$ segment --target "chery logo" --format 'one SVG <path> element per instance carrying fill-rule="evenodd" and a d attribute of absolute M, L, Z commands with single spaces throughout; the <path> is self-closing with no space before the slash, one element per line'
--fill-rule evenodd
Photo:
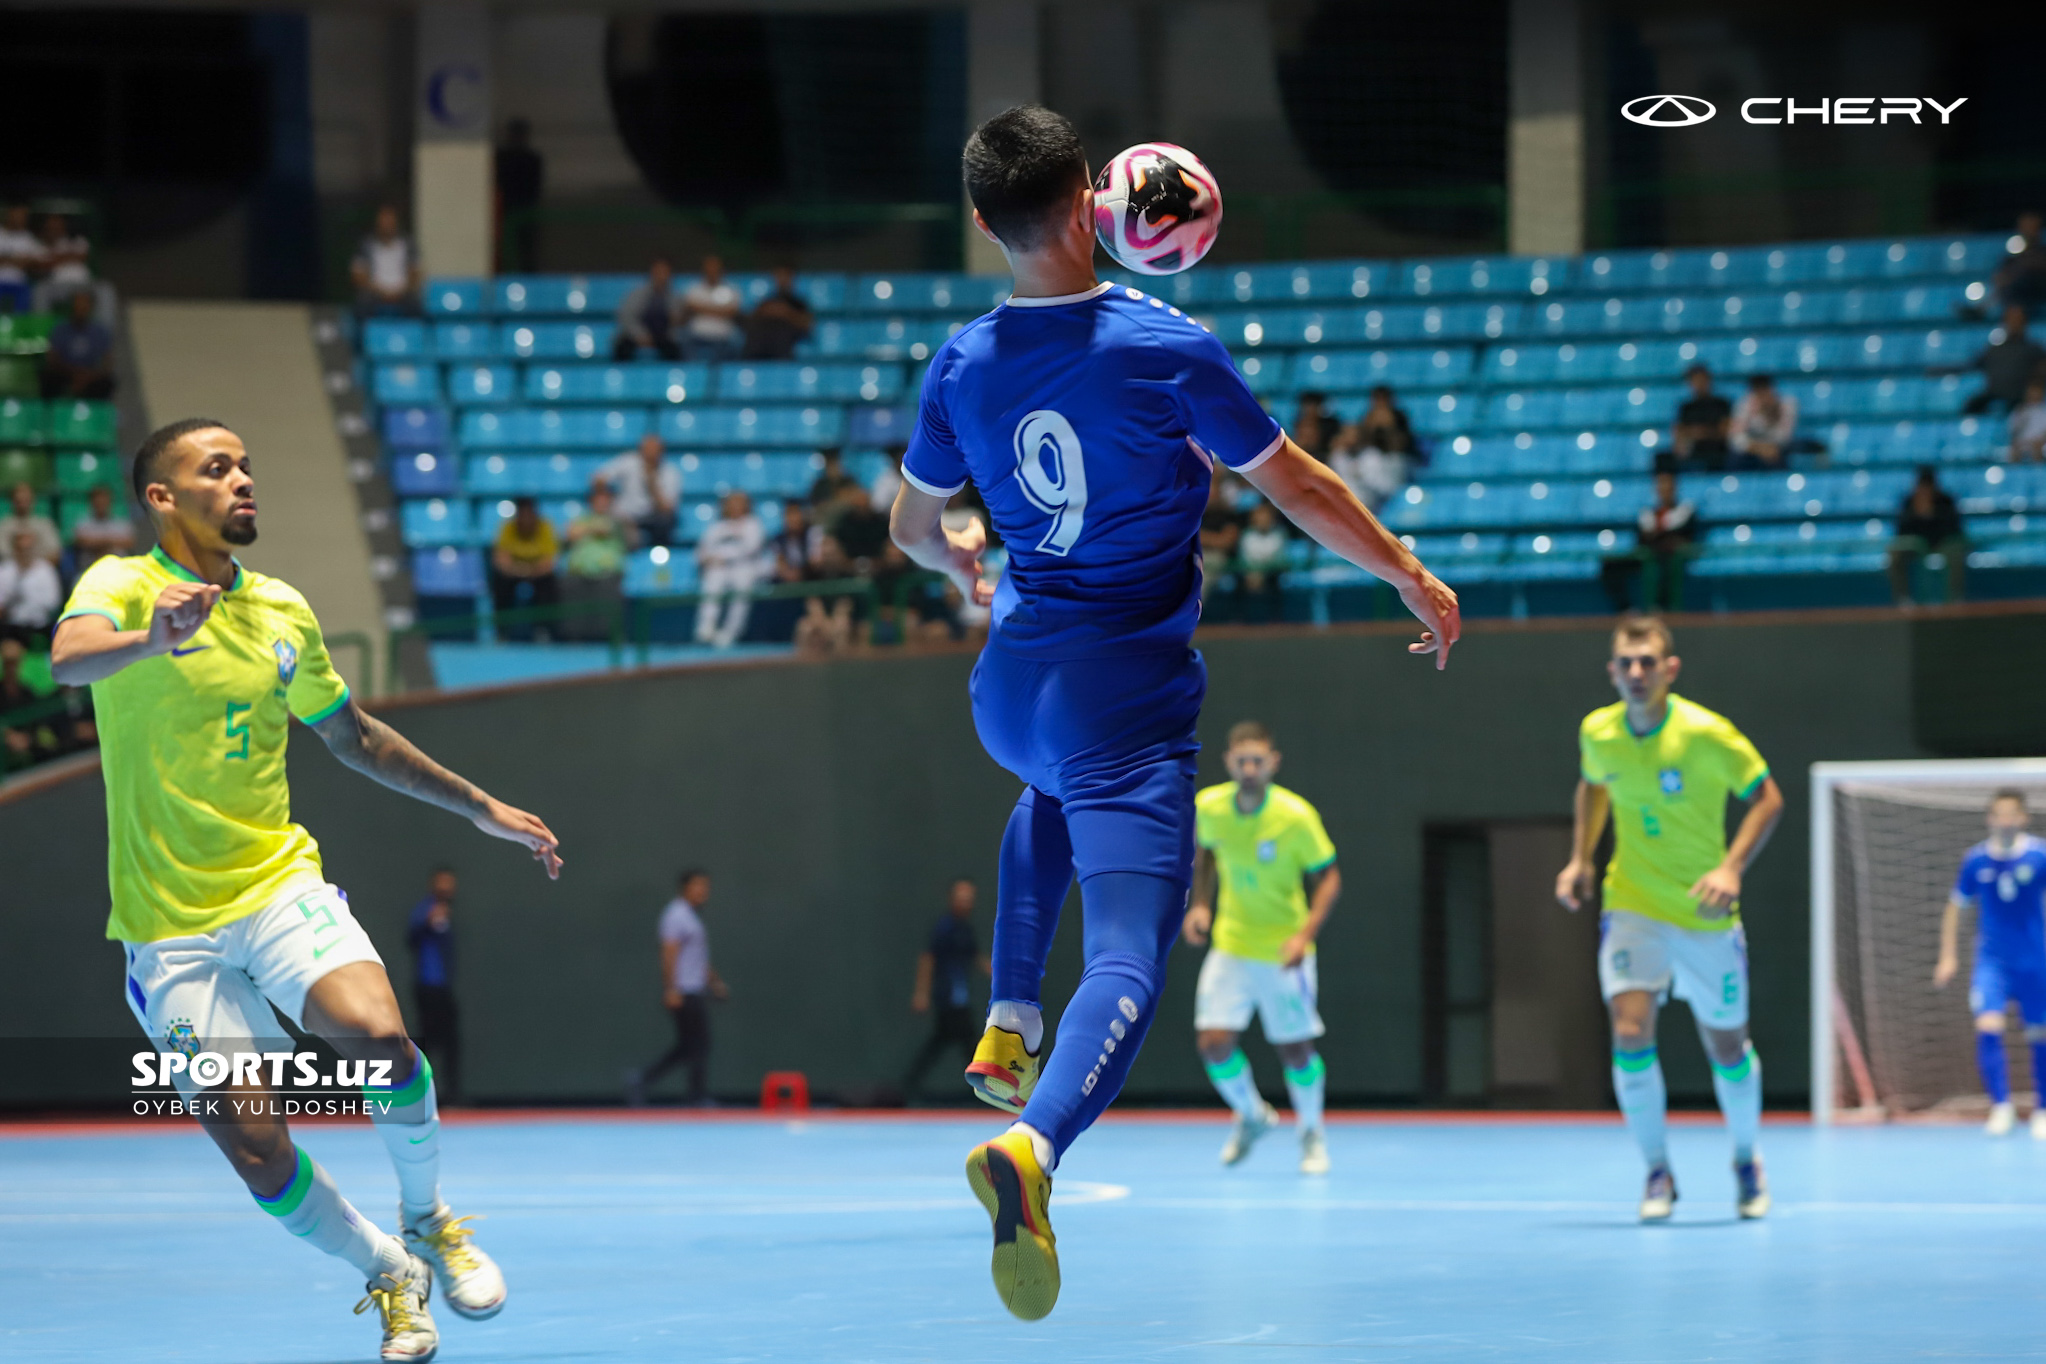
<path fill-rule="evenodd" d="M 1795 124 L 1801 118 L 1831 125 L 1887 125 L 1894 119 L 1923 125 L 1928 113 L 1937 113 L 1940 126 L 1948 125 L 1952 114 L 1967 101 L 1965 96 L 1945 105 L 1928 97 L 1863 97 L 1821 98 L 1815 104 L 1800 105 L 1795 98 L 1761 97 L 1746 99 L 1739 108 L 1742 121 L 1755 125 Z M 1718 112 L 1712 103 L 1696 96 L 1648 95 L 1629 101 L 1620 108 L 1623 117 L 1640 125 L 1663 128 L 1691 127 L 1711 120 Z"/>
<path fill-rule="evenodd" d="M 1621 113 L 1629 121 L 1652 127 L 1686 127 L 1705 122 L 1716 115 L 1716 105 L 1699 97 L 1672 95 L 1650 95 L 1631 100 L 1622 106 Z"/>

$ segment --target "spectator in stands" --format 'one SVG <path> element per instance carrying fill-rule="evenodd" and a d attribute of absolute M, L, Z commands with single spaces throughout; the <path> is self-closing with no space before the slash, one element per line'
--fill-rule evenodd
<path fill-rule="evenodd" d="M 875 507 L 867 490 L 854 482 L 843 490 L 839 497 L 841 508 L 833 534 L 856 571 L 864 575 L 871 572 L 874 562 L 879 560 L 888 541 L 888 515 Z"/>
<path fill-rule="evenodd" d="M 2027 383 L 2023 401 L 2012 411 L 2009 421 L 2010 459 L 2015 462 L 2046 461 L 2046 375 L 2035 374 Z"/>
<path fill-rule="evenodd" d="M 671 1067 L 681 1063 L 688 1068 L 690 1103 L 709 1106 L 708 1072 L 711 1038 L 708 1002 L 729 998 L 729 989 L 712 965 L 707 930 L 700 915 L 711 894 L 710 874 L 700 869 L 689 869 L 678 878 L 678 895 L 663 909 L 658 928 L 663 1001 L 675 1024 L 675 1042 L 653 1065 L 627 1075 L 627 1101 L 635 1107 L 645 1104 L 647 1087 Z"/>
<path fill-rule="evenodd" d="M 814 315 L 807 300 L 795 290 L 793 269 L 783 264 L 773 270 L 774 292 L 760 302 L 746 319 L 742 358 L 750 360 L 784 360 L 792 358 L 798 345 L 810 336 L 815 324 Z"/>
<path fill-rule="evenodd" d="M 881 465 L 874 479 L 869 485 L 870 502 L 876 508 L 885 512 L 891 511 L 902 486 L 901 466 L 906 450 L 906 445 L 894 445 L 885 450 Z"/>
<path fill-rule="evenodd" d="M 1291 435 L 1296 444 L 1319 460 L 1327 461 L 1332 443 L 1341 422 L 1327 410 L 1328 394 L 1317 391 L 1303 391 L 1299 396 Z"/>
<path fill-rule="evenodd" d="M 14 772 L 59 755 L 63 750 L 59 726 L 46 720 L 29 719 L 0 729 L 0 772 Z M 27 651 L 21 639 L 0 636 L 0 717 L 19 712 L 44 700 L 49 693 L 32 688 L 22 673 Z"/>
<path fill-rule="evenodd" d="M 1282 579 L 1291 537 L 1270 501 L 1260 500 L 1250 511 L 1247 525 L 1240 538 L 1237 556 L 1237 579 L 1246 622 L 1269 623 L 1283 619 Z"/>
<path fill-rule="evenodd" d="M 834 530 L 839 516 L 844 509 L 844 495 L 860 484 L 843 466 L 842 452 L 835 447 L 821 451 L 822 469 L 810 487 L 808 498 L 813 519 L 829 533 Z"/>
<path fill-rule="evenodd" d="M 1734 467 L 1746 469 L 1781 469 L 1785 463 L 1795 437 L 1798 415 L 1797 399 L 1779 393 L 1770 374 L 1757 374 L 1750 377 L 1747 391 L 1734 406 L 1728 440 L 1734 456 Z"/>
<path fill-rule="evenodd" d="M 671 263 L 664 257 L 657 256 L 651 263 L 645 280 L 626 293 L 620 302 L 615 316 L 616 326 L 612 355 L 613 361 L 624 362 L 636 359 L 642 351 L 651 351 L 658 358 L 672 360 L 681 359 L 681 349 L 675 328 L 676 302 L 672 294 L 673 272 Z"/>
<path fill-rule="evenodd" d="M 1967 546 L 1961 514 L 1954 498 L 1940 486 L 1934 467 L 1925 464 L 1918 469 L 1916 481 L 1901 505 L 1889 555 L 1888 570 L 1894 602 L 1901 607 L 1913 606 L 1912 575 L 1919 562 L 1937 554 L 1945 563 L 1948 602 L 1962 601 L 1965 590 Z"/>
<path fill-rule="evenodd" d="M 913 1012 L 932 1015 L 933 1030 L 906 1071 L 901 1087 L 906 1100 L 915 1101 L 930 1066 L 949 1048 L 959 1052 L 961 1069 L 971 1062 L 981 1035 L 981 1018 L 973 1009 L 973 976 L 990 977 L 991 965 L 988 955 L 980 950 L 972 923 L 978 888 L 970 878 L 956 878 L 949 890 L 946 912 L 938 919 L 917 962 L 911 1005 Z"/>
<path fill-rule="evenodd" d="M 92 289 L 80 289 L 69 294 L 65 318 L 51 329 L 41 368 L 41 392 L 46 399 L 103 400 L 111 397 L 115 386 L 112 364 L 113 338 L 107 327 L 95 318 L 96 296 Z"/>
<path fill-rule="evenodd" d="M 60 559 L 62 544 L 56 525 L 39 510 L 35 490 L 26 481 L 15 485 L 10 494 L 11 510 L 9 515 L 0 518 L 0 557 L 10 550 L 17 532 L 28 531 L 34 538 L 38 555 L 54 564 Z"/>
<path fill-rule="evenodd" d="M 782 526 L 769 545 L 775 580 L 784 583 L 811 581 L 820 576 L 824 534 L 822 528 L 812 524 L 803 503 L 791 498 L 783 507 Z"/>
<path fill-rule="evenodd" d="M 635 451 L 620 454 L 601 465 L 595 476 L 611 488 L 614 499 L 613 513 L 636 528 L 640 545 L 666 545 L 672 542 L 684 487 L 679 465 L 665 459 L 665 447 L 659 435 L 650 431 L 641 438 Z"/>
<path fill-rule="evenodd" d="M 57 311 L 73 293 L 93 288 L 93 278 L 89 264 L 90 245 L 87 239 L 73 232 L 62 214 L 50 213 L 45 216 L 38 242 L 37 270 L 41 277 L 38 302 L 43 311 Z"/>
<path fill-rule="evenodd" d="M 679 312 L 683 330 L 682 342 L 686 359 L 715 362 L 732 358 L 739 353 L 742 303 L 738 290 L 726 279 L 721 259 L 712 254 L 703 259 L 700 277 L 684 291 Z"/>
<path fill-rule="evenodd" d="M 564 636 L 581 640 L 609 639 L 617 619 L 616 613 L 596 609 L 597 604 L 620 604 L 623 599 L 623 576 L 633 528 L 616 515 L 611 487 L 600 478 L 592 481 L 586 509 L 572 520 L 565 534 L 568 546 L 564 559 L 563 604 L 579 608 L 563 619 Z"/>
<path fill-rule="evenodd" d="M 531 125 L 527 119 L 517 116 L 506 123 L 504 141 L 494 150 L 493 169 L 498 226 L 498 257 L 500 270 L 517 273 L 532 272 L 535 268 L 537 223 L 534 216 L 542 197 L 545 170 L 543 156 L 531 145 Z"/>
<path fill-rule="evenodd" d="M 743 635 L 751 613 L 752 595 L 768 567 L 765 532 L 746 492 L 735 491 L 726 494 L 720 504 L 720 518 L 704 531 L 695 550 L 699 568 L 700 597 L 694 632 L 696 641 L 722 650 L 732 647 Z M 726 605 L 722 626 L 717 621 L 720 602 Z"/>
<path fill-rule="evenodd" d="M 36 534 L 28 528 L 15 529 L 9 542 L 10 556 L 0 563 L 0 637 L 17 639 L 40 648 L 47 645 L 50 630 L 64 601 L 63 589 L 54 563 L 40 554 Z"/>
<path fill-rule="evenodd" d="M 29 210 L 24 204 L 8 205 L 0 219 L 0 299 L 6 302 L 10 311 L 25 312 L 32 307 L 32 273 L 40 261 L 40 246 L 30 226 Z"/>
<path fill-rule="evenodd" d="M 398 210 L 393 204 L 383 204 L 377 211 L 372 232 L 362 239 L 351 267 L 358 316 L 412 316 L 418 312 L 422 273 L 417 250 L 411 239 L 402 232 Z"/>
<path fill-rule="evenodd" d="M 1691 466 L 1712 470 L 1724 469 L 1728 458 L 1732 407 L 1726 399 L 1714 390 L 1711 372 L 1704 364 L 1694 364 L 1686 371 L 1685 379 L 1692 396 L 1681 403 L 1676 414 L 1672 444 L 1677 459 Z"/>
<path fill-rule="evenodd" d="M 432 871 L 427 894 L 410 912 L 406 938 L 414 958 L 414 999 L 418 1027 L 411 1037 L 427 1053 L 441 1104 L 459 1101 L 461 1066 L 458 1011 L 453 988 L 454 942 L 451 910 L 459 886 L 453 869 L 443 866 Z"/>
<path fill-rule="evenodd" d="M 89 514 L 72 525 L 73 575 L 80 574 L 99 558 L 109 555 L 125 555 L 134 552 L 135 527 L 128 515 L 115 513 L 113 489 L 101 483 L 93 487 L 88 494 Z"/>
<path fill-rule="evenodd" d="M 2014 306 L 2030 312 L 2046 301 L 2046 243 L 2041 242 L 2042 216 L 2036 211 L 2025 211 L 2018 216 L 2015 233 L 2021 247 L 1999 266 L 1993 277 L 1998 302 L 2007 308 Z"/>
<path fill-rule="evenodd" d="M 514 499 L 514 514 L 501 525 L 493 547 L 491 559 L 491 589 L 496 612 L 503 614 L 521 609 L 522 605 L 537 609 L 553 608 L 559 604 L 559 547 L 552 522 L 540 515 L 535 498 L 523 496 Z M 530 640 L 535 637 L 537 624 L 529 621 L 497 627 L 500 639 Z M 558 626 L 551 618 L 540 627 L 551 634 Z M 529 600 L 521 603 L 522 588 Z"/>
<path fill-rule="evenodd" d="M 1601 579 L 1615 613 L 1624 614 L 1631 610 L 1632 584 L 1635 577 L 1646 577 L 1642 611 L 1673 610 L 1681 608 L 1683 571 L 1688 559 L 1695 556 L 1698 527 L 1695 504 L 1679 497 L 1677 466 L 1673 453 L 1667 452 L 1657 455 L 1654 479 L 1656 502 L 1637 513 L 1637 547 L 1630 553 L 1605 559 Z"/>
<path fill-rule="evenodd" d="M 1375 510 L 1408 482 L 1416 446 L 1408 416 L 1396 403 L 1391 388 L 1380 384 L 1371 390 L 1369 405 L 1359 421 L 1340 430 L 1332 444 L 1328 462 L 1362 501 Z"/>
<path fill-rule="evenodd" d="M 1968 414 L 1980 414 L 1995 408 L 2006 411 L 2022 402 L 2026 385 L 2046 364 L 2046 352 L 2027 335 L 2027 313 L 2019 306 L 2006 307 L 2000 333 L 1992 331 L 1992 340 L 1967 368 L 1979 369 L 1984 375 L 1984 388 L 1968 400 L 1963 409 Z"/>

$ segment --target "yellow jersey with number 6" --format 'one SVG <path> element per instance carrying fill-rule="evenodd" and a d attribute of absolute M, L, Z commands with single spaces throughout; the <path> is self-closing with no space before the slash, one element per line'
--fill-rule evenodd
<path fill-rule="evenodd" d="M 317 844 L 304 828 L 291 821 L 285 749 L 291 716 L 315 724 L 346 705 L 349 691 L 332 667 L 317 620 L 305 599 L 282 581 L 238 568 L 236 578 L 195 636 L 170 653 L 135 663 L 92 686 L 107 801 L 111 909 L 107 937 L 135 943 L 211 932 L 265 906 L 294 885 L 323 880 Z M 80 577 L 61 619 L 99 614 L 122 630 L 148 629 L 156 597 L 173 582 L 198 580 L 157 548 L 144 556 L 101 558 Z"/>
<path fill-rule="evenodd" d="M 1232 782 L 1204 788 L 1196 797 L 1196 842 L 1216 856 L 1218 888 L 1210 942 L 1215 949 L 1248 960 L 1280 962 L 1286 941 L 1304 926 L 1310 914 L 1303 878 L 1335 863 L 1336 851 L 1313 804 L 1286 788 L 1272 784 L 1258 809 L 1246 815 L 1236 804 L 1237 784 Z"/>
<path fill-rule="evenodd" d="M 1624 909 L 1690 929 L 1727 930 L 1738 922 L 1737 913 L 1710 920 L 1701 916 L 1689 889 L 1726 856 L 1727 797 L 1752 798 L 1770 771 L 1756 748 L 1728 719 L 1671 693 L 1664 722 L 1649 734 L 1636 736 L 1628 726 L 1624 702 L 1604 707 L 1585 717 L 1580 730 L 1581 770 L 1584 781 L 1608 788 L 1616 845 L 1603 882 L 1603 905 L 1606 910 Z"/>

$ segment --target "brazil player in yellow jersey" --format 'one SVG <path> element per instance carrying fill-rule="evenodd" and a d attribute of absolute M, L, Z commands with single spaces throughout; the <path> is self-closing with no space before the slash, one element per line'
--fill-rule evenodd
<path fill-rule="evenodd" d="M 1236 1116 L 1221 1156 L 1225 1165 L 1238 1164 L 1275 1122 L 1276 1114 L 1259 1092 L 1238 1038 L 1257 1014 L 1267 1040 L 1280 1054 L 1298 1129 L 1302 1173 L 1325 1174 L 1330 1169 L 1323 1129 L 1325 1068 L 1314 1042 L 1326 1032 L 1319 1014 L 1316 940 L 1341 891 L 1335 849 L 1314 806 L 1274 781 L 1282 759 L 1266 726 L 1248 720 L 1231 728 L 1224 760 L 1232 781 L 1204 789 L 1196 796 L 1196 869 L 1183 931 L 1189 943 L 1211 947 L 1198 976 L 1195 1023 L 1197 1043 L 1211 1081 Z"/>
<path fill-rule="evenodd" d="M 1666 1091 L 1656 1049 L 1657 1008 L 1671 992 L 1690 1005 L 1713 1070 L 1715 1091 L 1733 1140 L 1738 1212 L 1743 1219 L 1765 1216 L 1771 1201 L 1757 1148 L 1762 1098 L 1762 1068 L 1748 1037 L 1749 978 L 1740 911 L 1743 874 L 1774 830 L 1784 798 L 1755 746 L 1727 719 L 1672 692 L 1681 668 L 1669 629 L 1658 619 L 1638 616 L 1619 623 L 1607 669 L 1621 701 L 1592 712 L 1582 723 L 1572 859 L 1557 878 L 1556 897 L 1573 912 L 1590 899 L 1596 849 L 1609 816 L 1616 836 L 1603 884 L 1599 971 L 1612 1025 L 1612 1074 L 1620 1108 L 1650 1168 L 1639 1213 L 1644 1222 L 1668 1219 L 1677 1196 L 1665 1140 Z M 1729 797 L 1747 805 L 1731 844 L 1725 835 Z"/>
<path fill-rule="evenodd" d="M 102 558 L 80 577 L 55 633 L 51 669 L 61 683 L 92 686 L 108 804 L 110 938 L 124 945 L 128 1005 L 159 1052 L 293 1053 L 272 1006 L 350 1061 L 380 1066 L 386 1081 L 361 1093 L 395 1165 L 401 1192 L 400 1236 L 384 1233 L 347 1203 L 323 1169 L 295 1144 L 276 1104 L 235 1102 L 269 1095 L 245 1075 L 210 1091 L 178 1077 L 201 1122 L 264 1210 L 289 1232 L 362 1271 L 383 1328 L 382 1358 L 417 1362 L 432 1357 L 439 1339 L 427 1302 L 435 1279 L 452 1311 L 478 1320 L 498 1313 L 506 1297 L 503 1275 L 438 1196 L 439 1122 L 430 1066 L 409 1040 L 381 960 L 338 888 L 326 882 L 315 840 L 290 818 L 285 746 L 293 717 L 313 728 L 339 760 L 386 786 L 466 817 L 486 834 L 525 845 L 553 877 L 560 869 L 556 838 L 537 817 L 503 804 L 437 764 L 356 704 L 332 667 L 317 620 L 303 596 L 281 581 L 242 568 L 233 551 L 256 541 L 256 506 L 249 457 L 239 437 L 216 421 L 189 419 L 158 429 L 139 448 L 132 478 L 160 542 L 148 555 Z"/>

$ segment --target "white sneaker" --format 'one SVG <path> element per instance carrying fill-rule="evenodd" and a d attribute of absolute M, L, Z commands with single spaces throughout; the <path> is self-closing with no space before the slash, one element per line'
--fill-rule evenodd
<path fill-rule="evenodd" d="M 1259 1113 L 1250 1117 L 1237 1116 L 1229 1137 L 1221 1151 L 1221 1161 L 1226 1166 L 1233 1166 L 1243 1160 L 1260 1138 L 1268 1132 L 1277 1120 L 1277 1112 L 1266 1103 Z"/>
<path fill-rule="evenodd" d="M 1734 1167 L 1737 1180 L 1737 1213 L 1742 1220 L 1756 1220 L 1765 1217 L 1771 1208 L 1772 1202 L 1761 1158 L 1755 1154 L 1746 1162 L 1736 1161 Z"/>
<path fill-rule="evenodd" d="M 1320 1127 L 1305 1129 L 1300 1135 L 1301 1154 L 1300 1169 L 1302 1174 L 1319 1176 L 1329 1174 L 1330 1166 L 1324 1134 Z"/>
<path fill-rule="evenodd" d="M 428 1308 L 433 1278 L 428 1264 L 413 1254 L 401 1275 L 386 1274 L 366 1285 L 366 1295 L 353 1309 L 359 1315 L 374 1305 L 379 1312 L 382 1328 L 381 1360 L 424 1364 L 437 1353 L 438 1333 Z"/>
<path fill-rule="evenodd" d="M 401 1207 L 401 1233 L 408 1249 L 430 1266 L 446 1304 L 460 1316 L 476 1321 L 493 1317 L 502 1309 L 507 1295 L 505 1281 L 494 1261 L 474 1245 L 468 1217 L 456 1218 L 444 1203 L 429 1217 L 417 1223 L 407 1221 Z"/>
<path fill-rule="evenodd" d="M 1672 1216 L 1674 1204 L 1678 1196 L 1673 1176 L 1667 1168 L 1657 1167 L 1649 1172 L 1639 1210 L 1639 1219 L 1644 1222 L 1656 1222 L 1668 1220 Z"/>
<path fill-rule="evenodd" d="M 2012 1102 L 2004 1101 L 1993 1105 L 1984 1128 L 1985 1134 L 1992 1137 L 2002 1137 L 2010 1134 L 2015 1124 L 2015 1110 Z"/>
<path fill-rule="evenodd" d="M 2033 1139 L 2046 1141 L 2046 1102 L 2039 1107 L 2035 1109 L 2030 1119 L 2030 1132 Z"/>

